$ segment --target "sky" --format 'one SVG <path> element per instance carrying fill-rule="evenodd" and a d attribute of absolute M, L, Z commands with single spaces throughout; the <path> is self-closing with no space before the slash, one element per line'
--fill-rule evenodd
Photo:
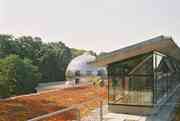
<path fill-rule="evenodd" d="M 85 49 L 96 51 L 97 53 L 102 52 L 107 52 L 115 50 L 141 41 L 146 40 L 159 35 L 171 36 L 180 46 L 180 0 L 0 0 L 0 34 L 12 34 L 16 36 L 27 35 L 33 36 L 37 36 L 42 38 L 44 42 L 50 42 L 61 41 L 65 43 L 69 47 Z"/>

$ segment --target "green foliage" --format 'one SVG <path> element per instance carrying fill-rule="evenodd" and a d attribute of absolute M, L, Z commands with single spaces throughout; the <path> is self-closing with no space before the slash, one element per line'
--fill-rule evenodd
<path fill-rule="evenodd" d="M 108 55 L 109 54 L 105 52 L 101 52 L 97 57 L 98 58 L 102 58 Z"/>
<path fill-rule="evenodd" d="M 0 57 L 2 58 L 7 56 L 11 54 L 15 54 L 20 56 L 22 58 L 27 58 L 32 60 L 34 64 L 34 62 L 36 62 L 39 55 L 40 50 L 43 45 L 40 38 L 37 37 L 33 38 L 29 36 L 24 36 L 17 38 L 16 38 L 11 35 L 0 35 Z"/>
<path fill-rule="evenodd" d="M 114 89 L 117 85 L 118 87 L 118 80 L 114 79 L 112 81 L 112 86 Z"/>
<path fill-rule="evenodd" d="M 88 51 L 81 49 L 79 49 L 71 48 L 72 58 L 73 56 L 73 58 L 83 54 L 83 53 Z"/>
<path fill-rule="evenodd" d="M 38 80 L 41 82 L 64 81 L 65 79 L 65 74 L 66 68 L 68 64 L 72 59 L 73 58 L 86 52 L 86 50 L 72 49 L 68 47 L 63 43 L 62 42 L 50 43 L 43 43 L 40 37 L 22 36 L 17 38 L 11 35 L 4 35 L 0 34 L 0 96 L 3 95 L 9 96 L 11 95 L 15 95 L 18 93 L 27 93 L 34 90 L 38 82 L 36 81 Z M 41 74 L 41 79 L 39 79 L 39 78 Z"/>
<path fill-rule="evenodd" d="M 104 80 L 99 76 L 93 76 L 88 78 L 90 79 L 88 80 L 92 80 L 89 82 L 92 82 L 94 86 L 99 87 L 105 86 L 104 85 Z"/>
<path fill-rule="evenodd" d="M 16 39 L 16 43 L 18 47 L 16 54 L 20 56 L 22 58 L 28 58 L 33 61 L 33 64 L 38 64 L 38 59 L 40 55 L 40 51 L 42 46 L 43 46 L 43 44 L 40 38 L 36 37 L 34 38 L 30 36 L 24 36 L 20 37 Z"/>
<path fill-rule="evenodd" d="M 61 81 L 65 80 L 65 72 L 68 64 L 72 58 L 71 52 L 69 48 L 64 45 L 64 44 L 60 42 L 58 43 L 50 43 L 43 48 L 41 54 L 42 55 L 39 59 L 40 66 L 40 70 L 42 74 L 42 77 L 43 81 L 47 82 L 52 81 Z"/>
<path fill-rule="evenodd" d="M 10 54 L 15 54 L 15 52 L 16 52 L 18 48 L 16 42 L 12 40 L 14 40 L 14 39 L 12 35 L 0 35 L 0 57 L 2 58 Z"/>
<path fill-rule="evenodd" d="M 19 56 L 15 55 L 10 55 L 2 59 L 0 59 L 0 95 L 4 97 L 7 97 L 11 95 L 15 95 L 20 94 L 32 92 L 37 85 L 38 81 L 39 79 L 40 81 L 40 72 L 39 74 L 38 69 L 36 66 L 32 65 L 32 62 L 28 59 L 21 59 Z"/>
<path fill-rule="evenodd" d="M 11 35 L 0 35 L 0 58 L 3 58 L 11 54 L 15 54 L 22 58 L 27 58 L 31 60 L 33 65 L 36 65 L 39 69 L 42 76 L 41 82 L 45 82 L 58 81 L 65 80 L 65 72 L 67 65 L 70 61 L 72 58 L 72 51 L 65 44 L 61 42 L 53 43 L 42 43 L 41 38 L 28 36 L 24 36 L 17 38 L 16 38 Z"/>
<path fill-rule="evenodd" d="M 71 48 L 72 59 L 73 58 L 74 58 L 80 55 L 81 55 L 86 52 L 90 52 L 91 54 L 96 56 L 96 53 L 92 51 L 89 51 L 81 49 Z"/>

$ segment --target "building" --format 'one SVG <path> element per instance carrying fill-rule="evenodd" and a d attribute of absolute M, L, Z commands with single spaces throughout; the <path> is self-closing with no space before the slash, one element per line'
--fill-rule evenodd
<path fill-rule="evenodd" d="M 96 56 L 89 52 L 85 52 L 85 53 L 81 55 L 74 58 L 68 65 L 66 71 L 66 80 L 70 81 L 74 81 L 76 78 L 80 79 L 80 82 L 85 82 L 85 83 L 89 81 L 91 81 L 92 78 L 98 76 L 105 76 L 107 75 L 107 71 L 106 68 L 102 67 L 98 67 L 98 68 L 91 65 L 89 63 L 94 61 L 96 60 Z"/>
<path fill-rule="evenodd" d="M 91 64 L 99 67 L 103 66 L 107 66 L 108 76 L 108 108 L 110 112 L 118 113 L 148 115 L 156 114 L 162 107 L 170 101 L 180 85 L 180 49 L 177 45 L 172 39 L 171 37 L 159 36 L 154 38 L 131 46 L 111 52 L 107 55 L 103 57 L 97 59 L 93 62 Z"/>

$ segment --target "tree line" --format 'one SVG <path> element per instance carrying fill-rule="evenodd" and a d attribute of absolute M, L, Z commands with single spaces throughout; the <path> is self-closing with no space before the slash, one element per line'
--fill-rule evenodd
<path fill-rule="evenodd" d="M 81 50 L 73 48 L 70 48 L 63 43 L 59 41 L 60 42 L 43 43 L 42 39 L 38 37 L 24 36 L 19 37 L 15 37 L 12 35 L 2 35 L 1 33 L 0 38 L 0 97 L 8 97 L 13 95 L 17 95 L 34 92 L 36 91 L 35 88 L 40 82 L 44 82 L 63 81 L 65 80 L 65 74 L 66 68 L 68 64 L 72 59 L 73 58 L 85 52 L 85 50 Z"/>

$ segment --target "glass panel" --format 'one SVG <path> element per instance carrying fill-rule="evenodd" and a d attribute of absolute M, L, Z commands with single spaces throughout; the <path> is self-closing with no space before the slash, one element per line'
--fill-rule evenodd
<path fill-rule="evenodd" d="M 156 83 L 156 98 L 155 102 L 158 103 L 164 98 L 167 97 L 167 92 L 168 92 L 167 88 L 168 84 L 167 86 L 168 82 L 168 75 L 169 69 L 167 65 L 166 58 L 166 56 L 158 54 L 155 54 L 155 59 L 156 63 L 155 68 L 156 75 L 155 73 Z"/>
<path fill-rule="evenodd" d="M 153 75 L 153 64 L 152 66 L 153 60 L 153 56 L 151 55 L 147 57 L 142 61 L 134 67 L 134 69 L 128 74 L 135 75 Z"/>
<path fill-rule="evenodd" d="M 121 79 L 118 77 L 113 77 L 111 80 L 110 78 L 109 85 L 111 85 L 109 88 L 109 102 L 112 103 L 116 103 L 121 99 L 122 95 L 122 89 L 123 91 L 122 83 L 122 79 Z"/>
<path fill-rule="evenodd" d="M 178 67 L 179 63 L 180 62 L 178 62 L 172 58 L 164 55 L 163 54 L 155 53 L 154 58 L 155 56 L 155 66 L 154 70 L 155 72 L 155 84 L 154 88 L 155 96 L 155 103 L 160 103 L 163 99 L 168 97 L 168 95 L 170 95 L 179 83 L 180 78 L 179 73 L 180 72 Z"/>
<path fill-rule="evenodd" d="M 177 86 L 178 86 L 180 78 L 180 72 L 179 65 L 178 61 L 174 60 L 174 59 L 169 57 L 168 60 L 171 65 L 171 68 L 169 72 L 168 73 L 169 78 L 168 89 L 169 93 L 171 93 L 176 87 Z"/>
<path fill-rule="evenodd" d="M 138 56 L 137 57 L 120 62 L 115 63 L 108 66 L 109 82 L 109 103 L 112 104 L 119 104 L 138 105 L 151 105 L 152 103 L 153 95 L 152 91 L 153 83 L 153 58 L 152 54 L 148 54 L 144 55 Z"/>
<path fill-rule="evenodd" d="M 125 74 L 128 74 L 129 73 L 138 65 L 146 58 L 150 55 L 148 54 L 144 54 L 137 57 L 134 57 L 130 59 L 123 61 L 114 63 L 110 65 L 109 64 L 108 71 L 109 75 L 113 76 L 117 75 L 116 76 L 118 75 L 118 77 L 120 73 L 121 75 L 124 70 Z"/>
<path fill-rule="evenodd" d="M 133 104 L 137 104 L 148 105 L 152 104 L 153 94 L 152 96 L 153 77 L 151 76 L 131 76 L 129 81 L 130 85 L 129 92 L 131 99 L 129 103 Z"/>

